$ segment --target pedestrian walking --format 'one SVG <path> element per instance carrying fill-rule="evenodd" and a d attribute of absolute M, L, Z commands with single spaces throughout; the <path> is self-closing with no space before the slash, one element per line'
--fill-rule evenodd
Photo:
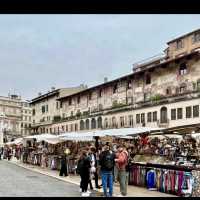
<path fill-rule="evenodd" d="M 99 163 L 101 167 L 102 187 L 103 185 L 104 196 L 107 197 L 109 196 L 112 197 L 113 191 L 113 173 L 114 163 L 115 155 L 114 153 L 110 151 L 109 146 L 105 145 L 102 152 L 99 157 Z M 109 195 L 107 192 L 107 185 L 109 188 Z"/>
<path fill-rule="evenodd" d="M 90 166 L 91 168 L 90 160 L 87 154 L 87 151 L 83 150 L 80 158 L 78 162 L 77 168 L 77 172 L 80 176 L 81 178 L 80 187 L 82 191 L 81 197 L 82 196 L 86 197 L 90 195 L 90 193 L 88 191 L 88 187 L 90 176 Z"/>
<path fill-rule="evenodd" d="M 2 149 L 4 148 L 2 146 L 0 149 L 0 161 L 2 159 L 3 151 Z"/>
<path fill-rule="evenodd" d="M 116 165 L 118 169 L 118 175 L 120 186 L 120 192 L 122 194 L 118 196 L 126 196 L 127 194 L 128 177 L 128 168 L 127 170 L 128 162 L 128 153 L 123 145 L 119 145 L 118 149 L 118 153 L 117 158 L 115 158 Z"/>
<path fill-rule="evenodd" d="M 60 171 L 59 176 L 63 176 L 63 174 L 66 176 L 68 176 L 67 166 L 66 157 L 64 154 L 61 159 L 61 167 Z"/>
<path fill-rule="evenodd" d="M 100 189 L 101 188 L 98 183 L 98 178 L 97 163 L 96 148 L 92 146 L 91 148 L 90 146 L 90 152 L 89 154 L 91 162 L 91 176 L 90 181 L 92 189 L 93 188 L 91 180 L 92 180 L 94 176 L 95 183 L 95 187 L 96 189 Z"/>

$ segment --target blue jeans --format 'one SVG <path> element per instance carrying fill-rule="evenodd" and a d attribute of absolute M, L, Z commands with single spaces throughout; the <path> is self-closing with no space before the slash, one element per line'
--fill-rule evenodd
<path fill-rule="evenodd" d="M 104 193 L 104 196 L 108 197 L 109 196 L 111 197 L 113 193 L 113 175 L 112 171 L 101 171 L 102 180 L 102 184 Z M 107 184 L 109 188 L 109 194 L 108 196 L 107 189 Z"/>

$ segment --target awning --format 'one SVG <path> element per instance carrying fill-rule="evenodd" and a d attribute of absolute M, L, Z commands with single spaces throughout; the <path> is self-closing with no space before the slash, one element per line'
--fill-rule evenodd
<path fill-rule="evenodd" d="M 169 138 L 176 139 L 183 139 L 183 136 L 182 135 L 172 134 L 166 134 L 165 136 Z"/>
<path fill-rule="evenodd" d="M 85 132 L 69 132 L 59 135 L 60 138 L 65 137 L 69 137 L 73 136 L 75 139 L 75 137 L 79 138 L 88 137 L 93 137 L 97 136 L 101 137 L 108 136 L 135 136 L 142 133 L 154 131 L 163 130 L 159 128 L 139 127 L 137 128 L 125 128 L 115 129 L 97 130 Z"/>
<path fill-rule="evenodd" d="M 57 144 L 63 142 L 61 139 L 57 138 L 51 138 L 47 139 L 44 139 L 44 141 L 50 144 Z"/>
<path fill-rule="evenodd" d="M 24 139 L 35 139 L 39 142 L 46 139 L 51 139 L 58 138 L 58 136 L 50 134 L 41 134 L 39 135 L 35 135 L 24 137 Z"/>
<path fill-rule="evenodd" d="M 161 140 L 166 138 L 165 135 L 149 135 L 148 138 L 153 139 L 153 138 L 157 138 Z"/>
<path fill-rule="evenodd" d="M 124 139 L 133 139 L 135 137 L 131 136 L 119 136 L 119 138 Z"/>
<path fill-rule="evenodd" d="M 7 142 L 6 145 L 10 145 L 8 146 L 13 145 L 19 145 L 23 143 L 23 138 L 19 138 L 15 139 L 15 140 L 11 142 Z"/>
<path fill-rule="evenodd" d="M 94 141 L 94 138 L 92 137 L 76 137 L 70 136 L 72 137 L 63 137 L 59 140 L 68 141 L 78 141 L 76 142 L 81 141 L 86 141 L 84 142 L 90 141 Z"/>

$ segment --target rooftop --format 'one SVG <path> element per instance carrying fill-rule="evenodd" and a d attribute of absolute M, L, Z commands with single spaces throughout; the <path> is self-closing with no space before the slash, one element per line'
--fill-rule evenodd
<path fill-rule="evenodd" d="M 168 45 L 173 42 L 179 39 L 181 39 L 188 36 L 200 31 L 200 29 L 197 29 L 193 31 L 180 36 L 174 39 L 169 41 L 170 42 L 167 42 Z"/>
<path fill-rule="evenodd" d="M 74 93 L 80 92 L 81 91 L 85 89 L 87 87 L 83 85 L 79 85 L 81 86 L 75 87 L 63 88 L 55 89 L 51 91 L 37 97 L 33 99 L 32 99 L 30 103 L 34 103 L 42 100 L 48 97 L 53 96 L 59 94 L 62 98 L 62 96 L 71 95 Z"/>

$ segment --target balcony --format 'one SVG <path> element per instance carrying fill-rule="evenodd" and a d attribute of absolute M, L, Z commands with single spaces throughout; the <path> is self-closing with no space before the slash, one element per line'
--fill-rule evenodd
<path fill-rule="evenodd" d="M 200 90 L 194 90 L 190 91 L 187 91 L 183 93 L 174 94 L 169 96 L 156 95 L 149 100 L 143 101 L 137 103 L 137 107 L 147 107 L 156 105 L 160 105 L 170 103 L 178 102 L 180 101 L 193 99 L 198 98 L 200 97 Z"/>
<path fill-rule="evenodd" d="M 42 121 L 34 123 L 31 125 L 31 128 L 36 127 L 43 125 L 47 125 L 52 124 L 53 121 L 51 120 L 49 121 Z"/>

